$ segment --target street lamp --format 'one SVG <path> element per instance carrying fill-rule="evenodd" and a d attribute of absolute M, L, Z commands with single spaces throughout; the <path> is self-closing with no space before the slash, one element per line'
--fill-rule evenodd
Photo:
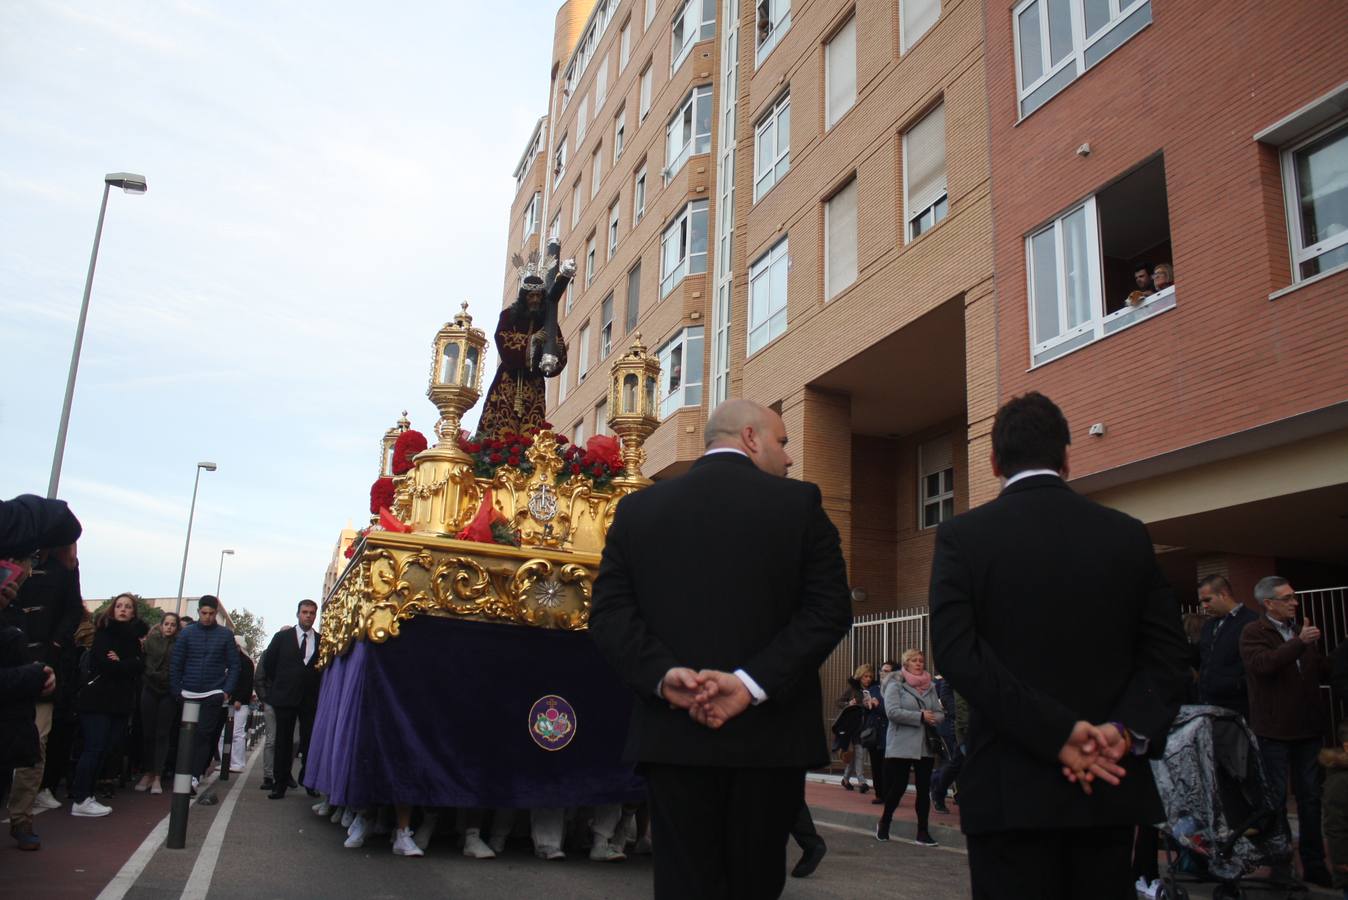
<path fill-rule="evenodd" d="M 87 316 L 93 279 L 110 188 L 116 186 L 131 194 L 144 194 L 148 188 L 145 176 L 122 172 L 105 175 L 105 184 L 77 327 L 76 335 L 69 369 L 48 491 L 48 498 L 56 498 L 60 476 L 78 366 Z"/>
<path fill-rule="evenodd" d="M 232 549 L 222 549 L 221 552 L 220 563 L 217 581 L 217 589 L 216 594 L 217 600 L 220 596 L 220 591 L 221 587 L 224 557 L 227 555 L 234 555 L 235 551 Z"/>
<path fill-rule="evenodd" d="M 181 572 L 177 598 L 174 613 L 180 616 L 183 597 L 183 590 L 193 521 L 198 487 L 201 470 L 212 472 L 218 468 L 214 462 L 198 462 L 196 469 L 194 487 L 191 504 Z"/>

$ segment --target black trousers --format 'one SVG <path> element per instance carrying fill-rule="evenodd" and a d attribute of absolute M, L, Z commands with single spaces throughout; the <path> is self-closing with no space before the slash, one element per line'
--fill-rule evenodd
<path fill-rule="evenodd" d="M 931 778 L 935 759 L 931 757 L 924 757 L 919 760 L 887 757 L 884 762 L 885 801 L 880 821 L 887 827 L 892 820 L 893 814 L 907 790 L 910 770 L 914 772 L 917 792 L 915 804 L 918 833 L 927 832 L 929 825 Z"/>
<path fill-rule="evenodd" d="M 191 775 L 199 778 L 203 776 L 210 764 L 216 745 L 216 736 L 224 716 L 224 709 L 221 703 L 221 696 L 217 694 L 202 700 L 199 717 L 193 739 L 193 750 Z"/>
<path fill-rule="evenodd" d="M 883 771 L 884 767 L 884 748 L 883 746 L 876 748 L 867 748 L 872 776 L 872 785 L 876 796 L 881 798 L 885 796 Z"/>
<path fill-rule="evenodd" d="M 1011 831 L 967 836 L 973 899 L 981 900 L 1133 900 L 1135 893 L 1131 862 L 1134 825 L 1097 828 Z"/>
<path fill-rule="evenodd" d="M 306 754 L 313 727 L 316 709 L 315 704 L 305 704 L 297 707 L 274 706 L 277 730 L 274 749 L 273 773 L 275 789 L 284 792 L 293 776 L 294 742 L 295 725 L 298 721 L 300 732 L 300 750 Z M 301 779 L 305 776 L 302 768 Z"/>
<path fill-rule="evenodd" d="M 800 848 L 807 852 L 813 848 L 824 844 L 823 839 L 818 833 L 813 821 L 808 805 L 802 803 L 801 807 L 791 828 L 790 835 Z"/>
<path fill-rule="evenodd" d="M 780 896 L 785 883 L 786 842 L 794 821 L 804 807 L 804 770 L 800 768 L 759 768 L 697 767 L 650 764 L 643 767 L 649 795 L 654 853 L 654 895 L 657 900 L 771 900 Z"/>

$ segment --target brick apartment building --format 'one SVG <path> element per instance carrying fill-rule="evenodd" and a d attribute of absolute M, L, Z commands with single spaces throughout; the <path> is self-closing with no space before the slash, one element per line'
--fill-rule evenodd
<path fill-rule="evenodd" d="M 1173 583 L 1187 587 L 1200 572 L 1227 571 L 1241 591 L 1274 569 L 1305 587 L 1348 581 L 1348 329 L 1334 313 L 1348 297 L 1347 57 L 1348 7 L 1321 2 L 1290 8 L 1252 2 L 1226 7 L 1160 0 L 988 0 L 569 0 L 558 11 L 547 106 L 519 163 L 506 259 L 556 235 L 579 269 L 560 316 L 570 364 L 549 386 L 548 413 L 559 430 L 584 438 L 604 428 L 608 366 L 637 330 L 663 361 L 662 424 L 648 444 L 647 475 L 678 474 L 698 456 L 707 411 L 727 396 L 746 396 L 780 409 L 792 440 L 793 474 L 818 483 L 845 545 L 858 613 L 924 604 L 935 524 L 997 494 L 989 463 L 991 417 L 1000 401 L 1033 388 L 1058 399 L 1073 426 L 1073 486 L 1148 521 Z M 1134 263 L 1172 263 L 1178 284 L 1135 307 L 1125 304 Z M 502 302 L 514 302 L 519 280 L 507 262 Z"/>

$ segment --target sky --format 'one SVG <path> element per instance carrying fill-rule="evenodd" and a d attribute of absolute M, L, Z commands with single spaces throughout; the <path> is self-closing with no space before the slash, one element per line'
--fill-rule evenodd
<path fill-rule="evenodd" d="M 426 397 L 433 334 L 468 299 L 474 320 L 489 333 L 500 307 L 514 168 L 546 103 L 554 3 L 535 0 L 374 3 L 339 0 L 150 0 L 122 2 L 7 0 L 0 5 L 0 335 L 0 498 L 46 491 L 105 173 L 144 174 L 148 194 L 110 193 L 58 492 L 84 523 L 79 549 L 84 597 L 176 596 L 197 461 L 214 461 L 219 470 L 201 473 L 184 594 L 214 593 L 225 548 L 221 601 L 262 615 L 269 631 L 293 621 L 297 600 L 317 598 L 340 530 L 368 522 L 368 490 L 378 471 L 380 438 L 406 408 L 413 427 L 429 435 L 438 415 Z"/>

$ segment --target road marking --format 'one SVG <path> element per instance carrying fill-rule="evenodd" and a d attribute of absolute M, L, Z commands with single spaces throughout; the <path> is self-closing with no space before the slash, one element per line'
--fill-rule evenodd
<path fill-rule="evenodd" d="M 203 900 L 207 895 L 227 829 L 242 788 L 256 763 L 264 754 L 255 751 L 251 756 L 242 773 L 230 773 L 238 777 L 219 809 L 205 839 L 181 896 L 181 900 Z"/>
<path fill-rule="evenodd" d="M 832 829 L 874 838 L 875 831 L 842 824 L 829 822 L 816 819 L 814 824 Z M 926 850 L 935 850 L 967 856 L 967 850 L 962 848 L 942 846 L 919 848 Z M 913 847 L 918 845 L 903 839 L 895 839 L 890 843 L 909 844 Z"/>
<path fill-rule="evenodd" d="M 166 838 L 169 825 L 169 816 L 165 815 L 113 878 L 97 896 L 96 900 L 121 900 L 138 879 Z"/>

